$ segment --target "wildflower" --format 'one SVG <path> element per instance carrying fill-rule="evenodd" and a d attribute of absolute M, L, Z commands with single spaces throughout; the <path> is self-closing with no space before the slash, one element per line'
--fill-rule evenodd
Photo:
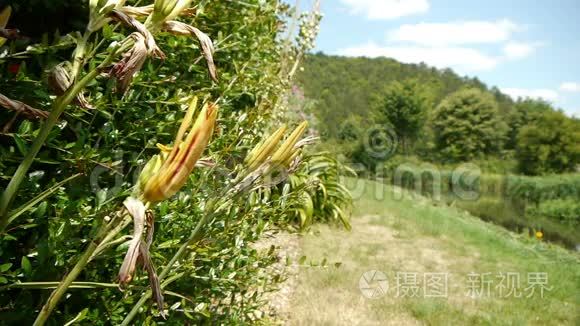
<path fill-rule="evenodd" d="M 135 29 L 138 33 L 142 35 L 146 44 L 148 53 L 154 57 L 162 59 L 165 59 L 165 55 L 157 45 L 153 36 L 150 30 L 143 24 L 137 20 L 133 17 L 127 14 L 121 10 L 114 10 L 110 13 L 112 17 L 126 25 Z"/>
<path fill-rule="evenodd" d="M 121 284 L 126 284 L 131 281 L 134 273 L 139 255 L 139 249 L 143 233 L 145 227 L 146 209 L 145 205 L 140 200 L 130 197 L 129 197 L 123 203 L 129 214 L 133 217 L 134 227 L 133 237 L 129 245 L 129 247 L 122 265 L 119 272 L 119 279 Z"/>
<path fill-rule="evenodd" d="M 152 214 L 141 200 L 129 196 L 123 203 L 127 211 L 133 220 L 134 227 L 132 240 L 129 242 L 129 246 L 118 275 L 120 286 L 124 286 L 131 282 L 136 269 L 138 265 L 142 265 L 147 272 L 153 296 L 163 316 L 163 296 L 158 277 L 151 259 L 150 252 L 150 247 L 153 239 L 154 227 L 154 219 Z M 143 234 L 145 230 L 145 239 L 143 239 Z"/>
<path fill-rule="evenodd" d="M 544 235 L 542 231 L 540 230 L 539 230 L 535 232 L 535 235 L 538 240 L 541 240 L 542 239 Z"/>
<path fill-rule="evenodd" d="M 156 155 L 146 166 L 140 178 L 140 189 L 145 200 L 152 202 L 157 202 L 168 198 L 175 194 L 184 184 L 208 143 L 213 131 L 217 116 L 218 106 L 212 103 L 206 103 L 203 107 L 189 133 L 185 135 L 192 122 L 193 114 L 197 106 L 197 99 L 195 98 L 191 103 L 177 134 L 172 148 L 162 145 L 158 145 L 162 152 L 160 155 Z"/>
<path fill-rule="evenodd" d="M 140 7 L 126 6 L 120 8 L 120 12 L 121 11 L 126 14 L 133 17 L 140 17 L 149 16 L 153 11 L 153 5 L 148 5 Z"/>

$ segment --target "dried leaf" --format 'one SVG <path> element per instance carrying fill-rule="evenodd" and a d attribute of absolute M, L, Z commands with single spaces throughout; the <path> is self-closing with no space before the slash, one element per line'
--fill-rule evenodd
<path fill-rule="evenodd" d="M 140 71 L 147 57 L 147 49 L 145 39 L 140 33 L 134 33 L 130 35 L 135 41 L 133 46 L 123 57 L 119 62 L 115 64 L 111 70 L 111 74 L 117 79 L 117 90 L 122 94 L 124 94 L 128 88 L 135 74 Z"/>
<path fill-rule="evenodd" d="M 137 7 L 129 6 L 124 6 L 119 10 L 126 14 L 133 17 L 144 17 L 150 15 L 153 11 L 153 5 L 148 5 L 146 6 Z"/>
<path fill-rule="evenodd" d="M 133 28 L 145 38 L 145 42 L 147 46 L 147 50 L 149 54 L 156 58 L 165 59 L 165 55 L 157 45 L 153 36 L 149 30 L 141 22 L 119 10 L 114 10 L 110 13 L 114 18 L 124 24 Z"/>
<path fill-rule="evenodd" d="M 133 238 L 130 243 L 129 248 L 119 272 L 120 285 L 127 285 L 132 279 L 136 266 L 137 260 L 139 257 L 140 246 L 145 224 L 146 213 L 146 209 L 144 205 L 140 200 L 130 197 L 124 201 L 124 205 L 129 213 L 133 218 L 134 227 Z"/>
<path fill-rule="evenodd" d="M 204 33 L 200 30 L 194 27 L 187 24 L 175 21 L 169 21 L 165 23 L 164 28 L 165 30 L 178 35 L 186 35 L 195 36 L 200 43 L 203 54 L 206 60 L 209 73 L 211 78 L 216 82 L 218 82 L 217 70 L 214 62 L 213 55 L 215 51 L 212 40 Z"/>
<path fill-rule="evenodd" d="M 19 101 L 10 99 L 2 94 L 0 94 L 0 106 L 1 106 L 9 110 L 15 111 L 18 113 L 22 114 L 28 118 L 35 119 L 45 119 L 49 116 L 49 112 L 33 108 Z"/>

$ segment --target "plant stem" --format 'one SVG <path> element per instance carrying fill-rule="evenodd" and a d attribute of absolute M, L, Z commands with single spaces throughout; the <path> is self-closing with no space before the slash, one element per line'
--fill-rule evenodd
<path fill-rule="evenodd" d="M 111 228 L 124 219 L 127 216 L 124 214 L 119 217 L 114 218 L 111 222 L 107 224 L 103 223 L 100 229 L 95 237 L 81 256 L 71 271 L 65 277 L 51 294 L 47 301 L 42 308 L 33 325 L 35 326 L 44 324 L 62 297 L 90 260 L 93 254 L 103 240 L 107 237 L 110 232 L 119 232 L 119 228 Z"/>
<path fill-rule="evenodd" d="M 135 305 L 134 307 L 122 322 L 121 326 L 125 326 L 129 324 L 136 315 L 138 312 L 140 307 L 150 298 L 152 293 L 150 289 L 149 289 L 140 299 Z M 179 273 L 169 278 L 164 282 L 161 285 L 162 290 L 164 288 L 171 283 L 176 280 L 183 276 L 183 273 Z M 162 307 L 158 309 L 163 309 Z"/>
<path fill-rule="evenodd" d="M 59 286 L 60 282 L 24 282 L 20 283 L 15 283 L 1 288 L 14 288 L 37 289 L 53 289 Z M 80 289 L 91 288 L 117 288 L 120 286 L 116 283 L 111 283 L 89 282 L 72 282 L 69 288 L 76 288 Z"/>
<path fill-rule="evenodd" d="M 169 262 L 162 270 L 159 276 L 159 281 L 162 282 L 172 269 L 174 264 L 183 256 L 189 246 L 195 244 L 201 238 L 203 234 L 202 230 L 205 225 L 215 213 L 214 208 L 214 201 L 209 201 L 206 207 L 206 211 L 201 218 L 195 228 L 186 242 L 184 242 Z M 141 307 L 151 296 L 152 292 L 149 288 L 142 296 L 125 318 L 121 325 L 124 326 L 128 325 L 138 313 Z M 166 285 L 169 280 L 173 280 L 174 276 L 163 283 L 162 288 Z M 161 310 L 164 307 L 157 307 Z"/>
<path fill-rule="evenodd" d="M 88 40 L 92 32 L 88 30 L 86 30 L 83 36 L 79 41 L 75 50 L 73 57 L 71 76 L 74 80 L 76 80 L 80 71 L 80 70 L 83 65 L 87 47 Z"/>
<path fill-rule="evenodd" d="M 46 140 L 50 132 L 67 106 L 87 84 L 96 78 L 102 68 L 108 65 L 112 62 L 119 50 L 114 50 L 100 65 L 91 71 L 71 87 L 68 89 L 66 93 L 56 99 L 52 107 L 50 114 L 40 129 L 39 133 L 23 160 L 14 174 L 5 190 L 0 198 L 0 232 L 1 234 L 9 223 L 9 216 L 7 213 L 11 203 L 16 194 L 18 189 L 36 156 Z"/>

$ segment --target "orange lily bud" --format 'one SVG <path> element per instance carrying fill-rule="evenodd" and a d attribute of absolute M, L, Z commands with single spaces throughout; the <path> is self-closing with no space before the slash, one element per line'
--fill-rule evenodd
<path fill-rule="evenodd" d="M 145 200 L 152 202 L 157 202 L 168 198 L 175 194 L 185 183 L 188 177 L 204 150 L 210 140 L 217 117 L 218 105 L 211 103 L 206 103 L 199 114 L 193 126 L 185 138 L 183 139 L 187 130 L 191 124 L 194 111 L 197 105 L 197 99 L 194 99 L 189 108 L 177 134 L 173 147 L 162 165 L 155 174 L 148 178 L 144 187 L 143 196 Z"/>

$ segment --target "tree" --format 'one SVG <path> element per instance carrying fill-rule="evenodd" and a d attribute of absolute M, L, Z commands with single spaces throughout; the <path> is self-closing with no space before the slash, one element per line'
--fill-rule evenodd
<path fill-rule="evenodd" d="M 508 149 L 515 149 L 517 145 L 517 137 L 519 132 L 522 127 L 534 121 L 540 115 L 549 111 L 555 111 L 551 104 L 543 100 L 529 99 L 520 99 L 516 102 L 507 118 L 509 130 L 508 129 L 507 138 L 505 146 Z"/>
<path fill-rule="evenodd" d="M 580 162 L 580 122 L 569 118 L 559 111 L 548 111 L 541 114 L 537 114 L 534 120 L 521 128 L 518 134 L 517 139 L 516 157 L 518 161 L 519 171 L 525 174 L 536 175 L 550 173 L 560 173 L 569 171 L 573 171 Z"/>
<path fill-rule="evenodd" d="M 493 96 L 478 89 L 471 88 L 460 90 L 450 95 L 438 106 L 434 112 L 432 120 L 435 148 L 443 161 L 455 162 L 471 160 L 485 155 L 497 153 L 501 149 L 506 127 L 499 117 L 497 104 Z"/>
<path fill-rule="evenodd" d="M 393 129 L 400 141 L 402 152 L 408 153 L 410 145 L 416 139 L 424 124 L 424 117 L 428 101 L 423 91 L 419 86 L 417 82 L 413 80 L 408 80 L 401 82 L 395 81 L 389 85 L 375 113 L 375 121 L 381 124 L 390 125 Z"/>

